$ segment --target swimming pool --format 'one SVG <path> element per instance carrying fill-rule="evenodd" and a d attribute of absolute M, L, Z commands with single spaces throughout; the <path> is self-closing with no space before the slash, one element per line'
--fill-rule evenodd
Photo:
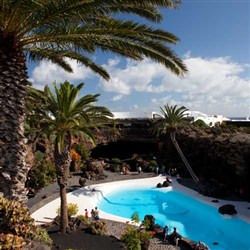
<path fill-rule="evenodd" d="M 134 189 L 123 187 L 121 190 L 108 192 L 98 203 L 98 207 L 104 212 L 130 219 L 133 213 L 138 213 L 141 220 L 148 214 L 153 215 L 155 218 L 157 223 L 163 226 L 168 225 L 171 231 L 173 227 L 177 228 L 179 233 L 184 236 L 196 241 L 204 241 L 211 249 L 218 250 L 250 250 L 250 224 L 236 217 L 224 217 L 218 213 L 217 208 L 208 205 L 179 192 L 171 190 L 154 188 L 150 189 L 145 187 L 138 187 Z"/>

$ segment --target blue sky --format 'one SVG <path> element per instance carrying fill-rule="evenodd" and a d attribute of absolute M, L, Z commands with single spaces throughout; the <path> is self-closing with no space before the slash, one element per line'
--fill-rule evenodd
<path fill-rule="evenodd" d="M 176 10 L 163 10 L 164 18 L 162 24 L 151 24 L 173 33 L 180 38 L 180 42 L 171 48 L 184 60 L 190 72 L 183 78 L 178 78 L 161 66 L 150 60 L 146 59 L 142 62 L 136 62 L 110 53 L 106 54 L 100 53 L 93 55 L 96 61 L 105 66 L 111 76 L 111 80 L 107 82 L 100 78 L 92 72 L 74 62 L 70 62 L 74 70 L 73 74 L 66 73 L 57 66 L 45 61 L 35 64 L 29 64 L 29 75 L 34 87 L 42 89 L 45 84 L 50 84 L 54 81 L 59 83 L 66 80 L 76 84 L 84 81 L 85 85 L 82 95 L 101 93 L 98 105 L 103 105 L 116 112 L 135 112 L 139 114 L 148 113 L 155 111 L 159 111 L 159 107 L 166 104 L 175 105 L 182 105 L 191 110 L 195 110 L 210 114 L 221 114 L 227 116 L 250 116 L 250 0 L 183 0 L 181 7 Z M 131 16 L 126 18 L 138 20 Z"/>

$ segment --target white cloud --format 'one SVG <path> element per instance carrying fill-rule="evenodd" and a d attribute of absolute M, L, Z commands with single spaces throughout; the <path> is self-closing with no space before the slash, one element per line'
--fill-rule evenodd
<path fill-rule="evenodd" d="M 32 82 L 34 87 L 39 89 L 43 89 L 46 84 L 50 85 L 51 83 L 55 81 L 58 83 L 63 82 L 67 80 L 70 82 L 79 81 L 79 82 L 92 77 L 94 74 L 91 70 L 77 63 L 76 61 L 67 59 L 67 61 L 73 69 L 73 73 L 66 72 L 65 70 L 58 66 L 48 61 L 43 61 L 39 62 L 38 66 L 35 67 L 32 73 L 30 81 Z"/>
<path fill-rule="evenodd" d="M 99 86 L 103 91 L 115 94 L 111 101 L 118 103 L 121 99 L 126 100 L 127 106 L 123 107 L 124 112 L 132 108 L 136 101 L 136 110 L 143 109 L 147 111 L 151 110 L 155 111 L 160 106 L 167 103 L 171 105 L 176 104 L 185 106 L 191 110 L 198 110 L 205 113 L 212 114 L 223 114 L 229 116 L 243 116 L 250 115 L 250 83 L 249 74 L 246 78 L 247 69 L 249 73 L 250 65 L 243 65 L 233 61 L 228 57 L 207 58 L 197 57 L 192 57 L 190 50 L 185 55 L 183 59 L 190 72 L 183 78 L 179 78 L 162 66 L 148 59 L 138 62 L 130 60 L 121 61 L 120 59 L 116 58 L 109 59 L 106 65 L 103 65 L 109 73 L 111 78 L 108 82 L 102 79 L 99 80 Z M 59 83 L 67 80 L 71 82 L 82 81 L 92 78 L 97 75 L 85 67 L 78 64 L 74 61 L 68 61 L 72 67 L 74 73 L 67 73 L 61 68 L 47 61 L 42 61 L 33 71 L 31 77 L 35 87 L 42 89 L 46 84 L 50 84 L 55 81 Z M 148 101 L 145 105 L 140 103 L 140 99 L 147 94 Z M 129 99 L 131 94 L 133 94 L 133 98 Z"/>
<path fill-rule="evenodd" d="M 162 105 L 167 103 L 174 104 L 183 105 L 190 109 L 214 114 L 218 113 L 230 115 L 250 115 L 250 79 L 240 75 L 248 69 L 248 65 L 242 65 L 232 61 L 229 57 L 208 58 L 196 57 L 192 57 L 189 51 L 184 57 L 184 61 L 190 71 L 185 78 L 180 78 L 171 73 L 162 66 L 147 59 L 141 62 L 135 62 L 127 59 L 125 67 L 121 67 L 117 59 L 112 63 L 109 62 L 106 66 L 111 76 L 111 80 L 108 82 L 100 80 L 101 85 L 104 91 L 116 93 L 124 95 L 129 95 L 134 92 L 146 92 L 156 95 L 160 93 L 161 97 L 152 99 L 152 103 Z M 166 97 L 161 96 L 166 93 Z"/>
<path fill-rule="evenodd" d="M 123 95 L 117 95 L 113 97 L 112 100 L 113 101 L 117 101 L 122 99 L 123 97 Z"/>
<path fill-rule="evenodd" d="M 158 65 L 146 59 L 141 62 L 135 62 L 131 60 L 127 60 L 126 68 L 120 68 L 117 59 L 115 64 L 112 62 L 108 62 L 108 64 L 103 66 L 107 69 L 112 78 L 108 81 L 101 79 L 100 81 L 101 85 L 106 92 L 112 92 L 119 93 L 124 95 L 128 95 L 135 91 L 140 92 L 147 91 L 147 86 L 156 79 L 163 76 L 164 71 L 163 67 L 156 67 L 160 65 Z"/>

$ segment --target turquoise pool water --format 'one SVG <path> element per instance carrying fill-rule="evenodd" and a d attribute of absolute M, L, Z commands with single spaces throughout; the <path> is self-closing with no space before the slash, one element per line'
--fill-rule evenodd
<path fill-rule="evenodd" d="M 153 215 L 155 218 L 157 223 L 163 226 L 167 223 L 171 231 L 175 226 L 180 234 L 196 241 L 203 241 L 213 250 L 250 250 L 250 225 L 244 221 L 234 217 L 232 218 L 226 218 L 219 214 L 216 208 L 208 205 L 181 193 L 174 191 L 163 192 L 162 189 L 148 189 L 142 188 L 133 190 L 130 188 L 108 193 L 99 203 L 98 206 L 104 212 L 130 219 L 133 213 L 138 213 L 141 220 L 148 214 Z"/>

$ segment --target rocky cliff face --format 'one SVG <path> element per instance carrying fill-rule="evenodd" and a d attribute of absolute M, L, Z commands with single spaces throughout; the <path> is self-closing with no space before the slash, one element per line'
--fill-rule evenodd
<path fill-rule="evenodd" d="M 248 129 L 206 128 L 190 128 L 183 128 L 178 132 L 177 139 L 183 151 L 197 175 L 207 180 L 211 180 L 220 186 L 226 192 L 231 194 L 234 193 L 243 197 L 249 197 L 250 189 L 249 182 L 250 184 L 250 130 Z"/>
<path fill-rule="evenodd" d="M 250 200 L 250 129 L 219 128 L 187 127 L 179 130 L 176 137 L 183 152 L 187 158 L 191 166 L 195 172 L 203 182 L 207 182 L 211 187 L 211 195 L 215 195 L 217 197 L 235 196 Z M 185 177 L 190 177 L 169 137 L 161 138 L 161 141 L 152 139 L 152 145 L 158 142 L 159 150 L 159 154 L 157 157 L 159 164 L 163 164 L 168 167 L 178 168 L 180 174 Z M 100 140 L 97 139 L 98 143 L 107 144 L 110 142 L 115 140 L 101 133 Z M 126 134 L 121 130 L 119 135 L 116 140 L 126 140 Z M 149 132 L 145 132 L 145 140 L 148 136 Z M 141 140 L 143 136 L 141 134 L 137 137 Z M 136 144 L 137 136 L 133 136 L 134 140 Z"/>

